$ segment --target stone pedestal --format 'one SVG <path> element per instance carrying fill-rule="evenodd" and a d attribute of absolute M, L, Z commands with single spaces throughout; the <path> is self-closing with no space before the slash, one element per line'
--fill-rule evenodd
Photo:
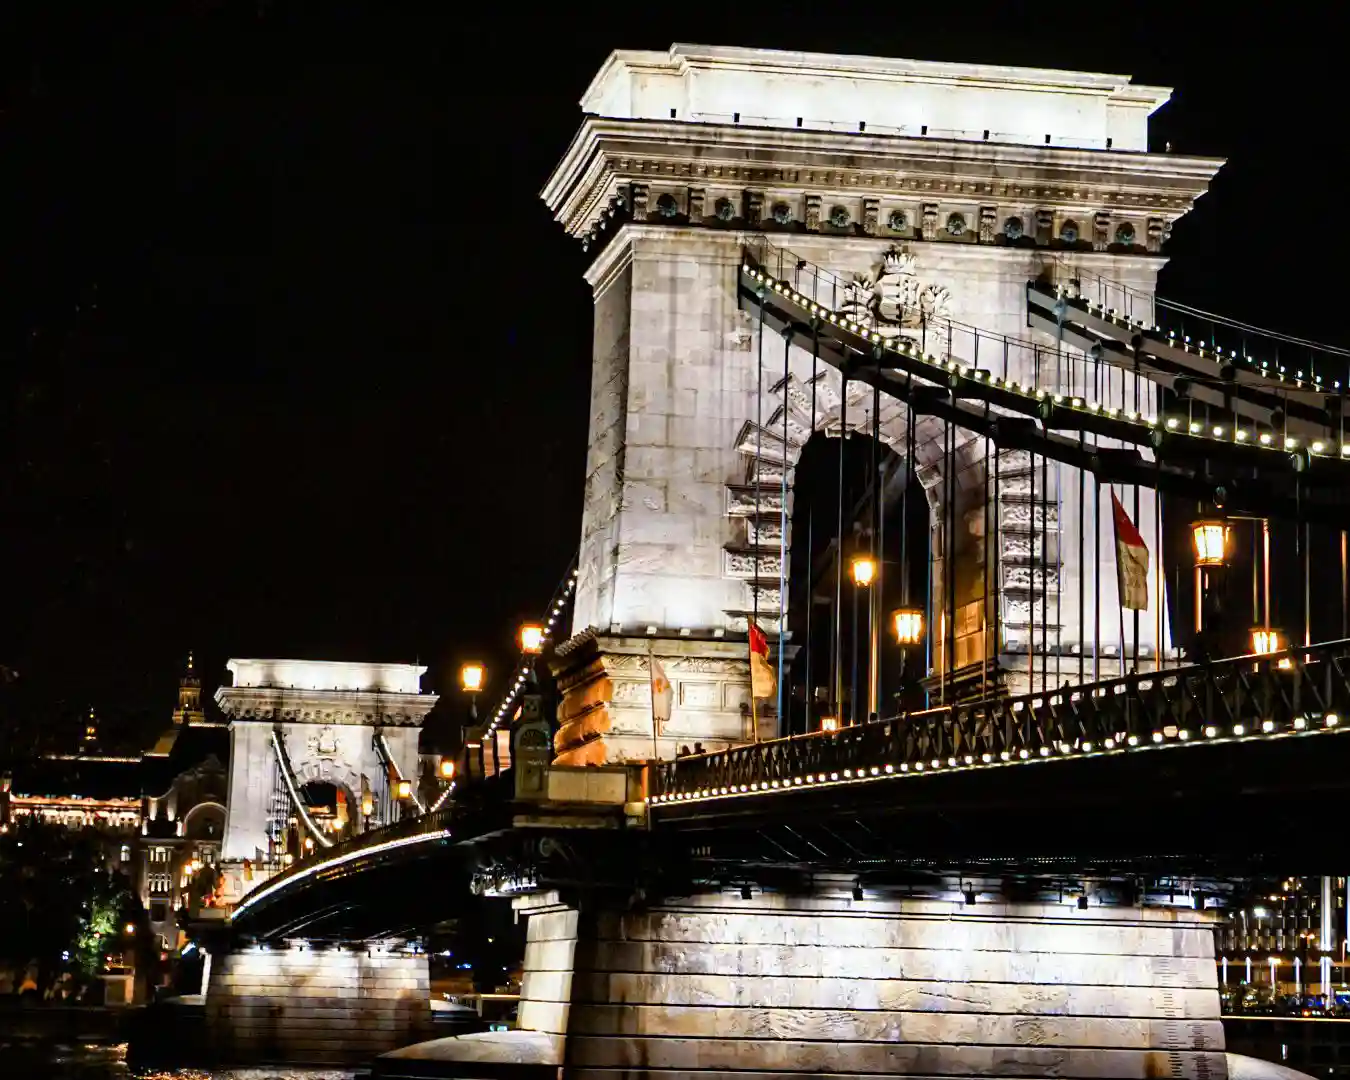
<path fill-rule="evenodd" d="M 759 893 L 743 901 L 738 890 L 657 905 L 643 912 L 579 911 L 550 896 L 517 901 L 529 924 L 518 1028 L 499 1048 L 487 1037 L 440 1044 L 439 1055 L 510 1053 L 518 1063 L 526 1045 L 542 1056 L 529 1064 L 565 1066 L 569 1077 L 667 1078 L 734 1074 L 755 1080 L 794 1075 L 869 1075 L 1122 1078 L 1169 1077 L 1221 1080 L 1227 1073 L 1210 922 L 1200 913 L 1049 904 L 957 903 L 899 899 L 851 899 L 849 884 L 795 896 Z"/>
<path fill-rule="evenodd" d="M 280 1062 L 349 1065 L 429 1036 L 430 1022 L 429 972 L 427 957 L 364 944 L 356 948 L 254 948 L 213 955 L 205 984 L 207 1025 L 213 1056 L 227 1062 Z"/>
<path fill-rule="evenodd" d="M 684 747 L 714 751 L 755 741 L 755 720 L 762 739 L 776 736 L 777 718 L 764 702 L 751 713 L 748 643 L 721 639 L 603 635 L 588 630 L 558 647 L 553 664 L 562 698 L 555 744 L 556 765 L 586 765 L 672 758 Z M 654 655 L 672 685 L 673 699 L 670 720 L 653 732 L 650 656 Z"/>

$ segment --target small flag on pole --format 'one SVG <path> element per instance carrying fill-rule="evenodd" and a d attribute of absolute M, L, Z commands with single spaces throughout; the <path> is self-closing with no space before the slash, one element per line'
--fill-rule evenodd
<path fill-rule="evenodd" d="M 755 699 L 766 699 L 774 697 L 776 692 L 776 679 L 772 668 L 769 663 L 769 649 L 767 639 L 761 630 L 752 622 L 749 626 L 749 636 L 752 695 Z"/>
<path fill-rule="evenodd" d="M 1113 513 L 1116 537 L 1118 580 L 1121 608 L 1138 611 L 1149 610 L 1148 588 L 1149 552 L 1140 533 L 1112 491 Z"/>
<path fill-rule="evenodd" d="M 661 664 L 655 656 L 651 654 L 650 661 L 651 694 L 654 734 L 660 730 L 662 726 L 670 721 L 673 707 L 673 688 Z"/>

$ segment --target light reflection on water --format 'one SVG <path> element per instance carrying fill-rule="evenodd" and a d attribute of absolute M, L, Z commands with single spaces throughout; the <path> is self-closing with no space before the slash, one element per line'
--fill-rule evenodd
<path fill-rule="evenodd" d="M 70 1044 L 29 1044 L 0 1042 L 0 1077 L 4 1080 L 352 1080 L 353 1073 L 349 1071 L 315 1068 L 310 1069 L 279 1066 L 208 1070 L 189 1068 L 167 1071 L 162 1069 L 130 1070 L 126 1064 L 126 1045 Z"/>

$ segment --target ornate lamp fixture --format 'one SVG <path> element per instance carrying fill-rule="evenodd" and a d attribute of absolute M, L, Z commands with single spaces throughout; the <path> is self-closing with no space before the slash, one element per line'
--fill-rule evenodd
<path fill-rule="evenodd" d="M 902 607 L 892 613 L 893 626 L 897 642 L 903 646 L 914 645 L 922 641 L 924 632 L 924 614 L 921 609 L 910 607 Z"/>
<path fill-rule="evenodd" d="M 868 587 L 872 585 L 876 577 L 877 566 L 876 561 L 869 556 L 861 555 L 852 559 L 850 568 L 852 579 L 855 585 L 861 587 Z"/>
<path fill-rule="evenodd" d="M 1203 567 L 1219 567 L 1226 564 L 1226 551 L 1229 529 L 1226 522 L 1218 519 L 1196 520 L 1192 525 L 1192 534 L 1196 557 L 1196 565 Z"/>
<path fill-rule="evenodd" d="M 537 624 L 527 623 L 520 628 L 519 635 L 519 642 L 523 652 L 529 654 L 539 654 L 543 649 L 544 631 L 543 627 Z"/>
<path fill-rule="evenodd" d="M 476 693 L 482 690 L 486 671 L 481 663 L 466 663 L 461 667 L 460 678 L 461 688 L 467 693 Z"/>

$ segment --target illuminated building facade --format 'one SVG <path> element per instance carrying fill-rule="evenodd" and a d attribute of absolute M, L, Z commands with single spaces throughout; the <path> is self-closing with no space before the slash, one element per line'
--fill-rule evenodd
<path fill-rule="evenodd" d="M 151 929 L 165 952 L 175 952 L 181 942 L 178 911 L 208 904 L 214 885 L 210 871 L 218 860 L 224 829 L 228 736 L 224 725 L 208 719 L 201 706 L 201 686 L 191 654 L 179 683 L 177 703 L 168 726 L 150 749 L 138 755 L 119 755 L 103 752 L 97 715 L 92 709 L 84 720 L 76 752 L 52 753 L 16 766 L 13 774 L 0 779 L 0 829 L 31 816 L 73 830 L 89 830 L 100 838 L 108 868 L 126 874 L 149 914 Z"/>

